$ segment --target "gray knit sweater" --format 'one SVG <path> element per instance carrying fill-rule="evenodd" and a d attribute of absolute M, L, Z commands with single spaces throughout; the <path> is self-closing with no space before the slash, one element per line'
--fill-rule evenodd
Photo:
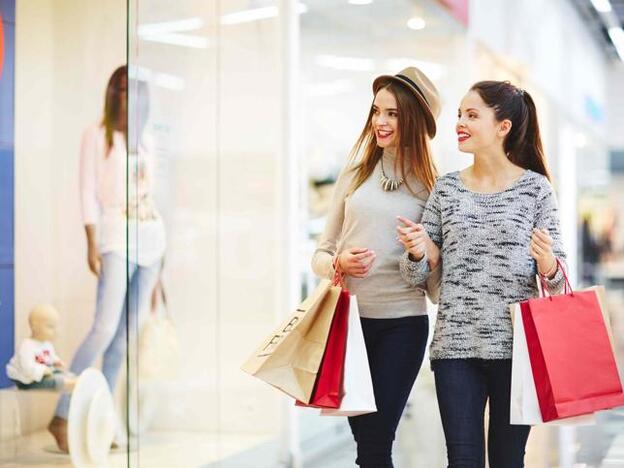
<path fill-rule="evenodd" d="M 458 172 L 447 174 L 438 180 L 430 197 L 421 221 L 432 240 L 441 248 L 442 264 L 442 278 L 438 314 L 430 350 L 430 359 L 474 358 L 489 359 L 509 359 L 512 352 L 512 327 L 508 305 L 537 296 L 536 264 L 529 251 L 533 227 L 546 228 L 554 240 L 553 250 L 556 256 L 564 262 L 565 254 L 562 247 L 556 198 L 551 185 L 545 177 L 528 169 L 512 186 L 502 192 L 485 194 L 473 192 L 465 187 Z M 411 284 L 419 284 L 428 278 L 429 270 L 426 257 L 419 262 L 412 262 L 406 252 L 399 261 L 402 277 Z M 559 270 L 552 280 L 547 281 L 548 290 L 555 295 L 562 290 L 564 283 L 563 273 Z"/>

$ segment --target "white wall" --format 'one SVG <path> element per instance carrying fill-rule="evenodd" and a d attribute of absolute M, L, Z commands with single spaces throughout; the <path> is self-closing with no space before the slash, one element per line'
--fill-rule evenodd
<path fill-rule="evenodd" d="M 603 52 L 570 2 L 563 0 L 544 1 L 536 0 L 511 1 L 489 0 L 470 0 L 470 35 L 496 53 L 504 57 L 528 78 L 532 84 L 557 105 L 557 112 L 564 113 L 600 136 L 605 136 L 605 122 L 591 122 L 585 109 L 585 98 L 590 98 L 605 110 L 607 101 L 606 91 L 608 64 Z"/>

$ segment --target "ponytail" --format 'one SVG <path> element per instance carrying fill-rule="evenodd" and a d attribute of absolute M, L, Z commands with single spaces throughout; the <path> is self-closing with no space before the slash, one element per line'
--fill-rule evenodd
<path fill-rule="evenodd" d="M 536 107 L 532 98 L 528 92 L 516 87 L 507 81 L 481 81 L 472 86 L 471 90 L 477 92 L 488 106 L 493 108 L 497 121 L 508 119 L 512 122 L 511 130 L 504 140 L 503 147 L 511 162 L 519 166 L 544 175 L 552 183 L 552 179 L 544 152 L 540 133 Z"/>
<path fill-rule="evenodd" d="M 519 160 L 517 164 L 525 168 L 546 176 L 551 183 L 552 179 L 547 163 L 543 148 L 535 103 L 528 92 L 522 90 L 521 93 L 527 109 L 526 128 L 525 134 L 522 140 L 523 144 L 516 155 L 511 156 Z"/>

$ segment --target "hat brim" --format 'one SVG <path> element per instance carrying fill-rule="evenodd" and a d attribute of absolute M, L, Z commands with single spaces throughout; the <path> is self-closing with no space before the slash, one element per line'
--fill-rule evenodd
<path fill-rule="evenodd" d="M 74 466 L 92 466 L 105 464 L 115 432 L 114 405 L 107 381 L 98 369 L 88 368 L 79 375 L 71 397 L 68 418 L 68 440 L 70 456 Z"/>
<path fill-rule="evenodd" d="M 397 76 L 391 75 L 383 75 L 376 78 L 373 82 L 373 92 L 376 94 L 378 90 L 390 82 L 395 82 L 399 83 L 410 90 L 420 103 L 425 115 L 428 136 L 433 139 L 437 130 L 435 118 L 426 100 L 411 84 Z"/>

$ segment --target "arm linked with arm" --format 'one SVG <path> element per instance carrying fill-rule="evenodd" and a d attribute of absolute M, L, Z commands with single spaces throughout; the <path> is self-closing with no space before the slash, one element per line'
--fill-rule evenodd
<path fill-rule="evenodd" d="M 432 270 L 431 265 L 431 261 L 427 253 L 421 260 L 414 260 L 406 250 L 400 259 L 400 272 L 402 277 L 410 286 L 423 288 L 432 302 L 437 303 L 439 299 L 442 271 L 442 264 L 441 253 L 437 252 L 439 258 Z M 427 234 L 433 243 L 433 247 L 441 250 L 442 242 L 441 215 L 439 195 L 435 186 L 429 198 L 422 217 L 421 222 L 427 232 Z"/>

